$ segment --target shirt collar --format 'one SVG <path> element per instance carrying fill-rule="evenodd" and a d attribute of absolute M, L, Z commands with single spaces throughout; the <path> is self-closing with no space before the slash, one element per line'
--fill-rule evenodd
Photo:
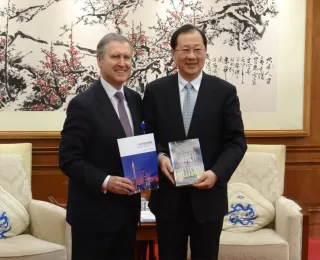
<path fill-rule="evenodd" d="M 190 82 L 193 86 L 196 91 L 198 92 L 200 87 L 201 82 L 203 74 L 202 71 L 201 72 L 195 79 Z M 178 71 L 178 78 L 179 86 L 179 90 L 182 91 L 185 86 L 185 85 L 189 82 L 182 78 L 182 77 Z"/>
<path fill-rule="evenodd" d="M 123 84 L 120 90 L 118 90 L 115 88 L 105 80 L 101 77 L 100 76 L 100 80 L 103 87 L 107 94 L 110 99 L 116 94 L 116 92 L 120 91 L 124 96 L 124 88 Z"/>

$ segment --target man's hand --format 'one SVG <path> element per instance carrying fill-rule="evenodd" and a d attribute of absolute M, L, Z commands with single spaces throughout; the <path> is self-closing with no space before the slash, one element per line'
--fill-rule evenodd
<path fill-rule="evenodd" d="M 170 158 L 164 155 L 161 155 L 159 158 L 159 164 L 160 168 L 163 173 L 172 183 L 172 184 L 176 183 L 174 181 L 173 174 L 173 170 Z"/>
<path fill-rule="evenodd" d="M 197 181 L 197 183 L 193 185 L 195 187 L 199 189 L 208 189 L 213 187 L 217 181 L 217 177 L 215 173 L 213 171 L 209 170 L 202 174 Z"/>
<path fill-rule="evenodd" d="M 107 191 L 110 192 L 108 191 L 118 194 L 124 194 L 124 195 L 129 193 L 129 191 L 134 191 L 135 189 L 135 188 L 130 180 L 126 178 L 115 176 L 110 176 L 110 177 L 107 184 Z"/>

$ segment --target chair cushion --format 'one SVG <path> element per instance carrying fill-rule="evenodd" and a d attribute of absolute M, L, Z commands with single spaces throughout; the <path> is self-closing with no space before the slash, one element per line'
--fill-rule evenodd
<path fill-rule="evenodd" d="M 23 160 L 20 155 L 12 154 L 0 154 L 0 182 L 2 187 L 13 196 L 27 209 L 28 206 L 32 198 L 31 185 L 27 175 L 26 171 L 23 166 Z"/>
<path fill-rule="evenodd" d="M 44 260 L 42 259 L 51 260 L 67 260 L 66 248 L 64 246 L 38 239 L 28 234 L 25 234 L 1 240 L 0 241 L 0 259 L 6 259 L 10 260 L 14 259 L 19 260 Z"/>
<path fill-rule="evenodd" d="M 279 179 L 279 175 L 277 167 L 277 163 L 275 155 L 273 153 L 263 152 L 246 152 L 242 160 L 230 179 L 229 183 L 244 183 L 248 184 L 255 189 L 262 195 L 267 199 L 274 204 L 275 202 L 281 195 Z"/>
<path fill-rule="evenodd" d="M 27 211 L 24 206 L 9 193 L 0 186 L 0 240 L 20 234 L 28 227 L 29 223 L 29 215 Z"/>
<path fill-rule="evenodd" d="M 219 260 L 238 260 L 242 259 L 247 260 L 289 260 L 289 248 L 288 243 L 277 234 L 274 230 L 270 229 L 261 229 L 254 232 L 244 233 L 240 233 L 222 232 L 220 240 Z"/>
<path fill-rule="evenodd" d="M 275 214 L 275 208 L 271 202 L 270 202 L 249 185 L 242 183 L 234 183 L 228 185 L 228 191 L 229 209 L 227 215 L 224 217 L 223 230 L 233 232 L 247 232 L 254 231 L 260 229 L 264 227 L 274 220 Z"/>

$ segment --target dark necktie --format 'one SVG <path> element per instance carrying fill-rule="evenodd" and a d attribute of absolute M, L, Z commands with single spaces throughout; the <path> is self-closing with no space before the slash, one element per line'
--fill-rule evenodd
<path fill-rule="evenodd" d="M 116 94 L 115 95 L 118 100 L 118 110 L 120 121 L 122 125 L 127 137 L 133 136 L 133 134 L 128 116 L 128 115 L 126 112 L 124 104 L 124 97 L 122 92 L 116 92 Z"/>

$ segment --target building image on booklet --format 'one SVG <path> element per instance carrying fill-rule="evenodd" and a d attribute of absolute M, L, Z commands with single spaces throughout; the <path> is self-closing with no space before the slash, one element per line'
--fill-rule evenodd
<path fill-rule="evenodd" d="M 148 135 L 143 135 L 118 139 L 119 149 L 124 173 L 124 177 L 128 178 L 132 183 L 137 190 L 129 193 L 132 194 L 139 193 L 142 191 L 150 190 L 159 188 L 158 165 L 154 139 L 153 134 L 146 134 Z"/>

